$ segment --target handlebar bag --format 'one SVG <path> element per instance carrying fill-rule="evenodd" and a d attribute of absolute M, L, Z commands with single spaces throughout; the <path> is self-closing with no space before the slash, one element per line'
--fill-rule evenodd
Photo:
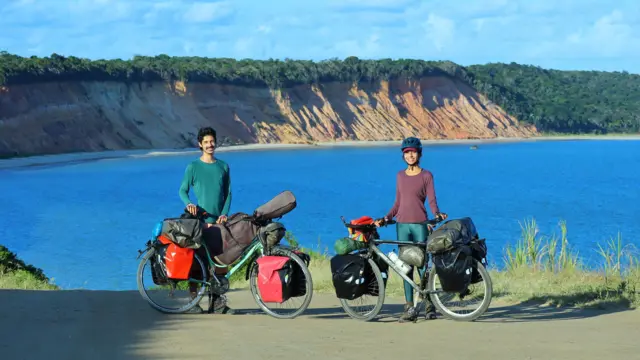
<path fill-rule="evenodd" d="M 354 241 L 359 242 L 363 242 L 365 243 L 369 241 L 370 237 L 376 233 L 375 229 L 367 232 L 367 233 L 363 232 L 363 231 L 347 227 L 350 238 Z M 369 216 L 364 216 L 350 221 L 350 225 L 370 225 L 374 224 L 374 219 Z"/>

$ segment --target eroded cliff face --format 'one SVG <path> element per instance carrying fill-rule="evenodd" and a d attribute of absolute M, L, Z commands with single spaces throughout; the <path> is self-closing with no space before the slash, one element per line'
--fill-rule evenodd
<path fill-rule="evenodd" d="M 226 143 L 308 143 L 316 141 L 351 140 L 394 140 L 411 135 L 427 139 L 451 139 L 531 136 L 537 133 L 535 127 L 525 126 L 463 82 L 445 77 L 426 77 L 417 81 L 402 79 L 372 83 L 327 83 L 320 85 L 303 85 L 281 90 L 216 84 L 186 83 L 57 82 L 0 87 L 0 156 L 23 155 L 125 149 L 180 148 L 195 146 L 195 135 L 201 126 L 213 126 Z"/>

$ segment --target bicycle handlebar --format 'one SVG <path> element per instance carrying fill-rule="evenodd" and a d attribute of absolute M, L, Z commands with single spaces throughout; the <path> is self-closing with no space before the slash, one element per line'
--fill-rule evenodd
<path fill-rule="evenodd" d="M 374 220 L 374 224 L 351 224 L 347 222 L 343 216 L 340 216 L 345 226 L 348 228 L 356 230 L 370 231 L 376 229 L 377 227 L 375 224 L 375 222 L 381 221 L 381 227 L 384 226 L 396 224 L 396 221 L 392 219 L 388 220 L 384 218 L 381 218 Z M 436 225 L 444 220 L 439 215 L 434 219 L 428 220 L 426 224 L 432 225 Z"/>

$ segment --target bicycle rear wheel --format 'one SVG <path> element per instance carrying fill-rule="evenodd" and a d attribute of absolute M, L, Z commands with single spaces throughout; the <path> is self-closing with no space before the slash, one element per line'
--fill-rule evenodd
<path fill-rule="evenodd" d="M 254 264 L 252 268 L 249 281 L 251 292 L 257 304 L 264 312 L 273 317 L 279 319 L 292 319 L 303 313 L 309 307 L 313 294 L 313 283 L 311 274 L 306 264 L 300 257 L 290 250 L 275 247 L 271 252 L 272 255 L 289 257 L 299 268 L 304 278 L 304 291 L 300 291 L 304 295 L 291 297 L 282 303 L 266 302 L 262 300 L 261 294 L 257 284 L 258 278 L 258 265 Z M 284 310 L 286 304 L 300 304 L 293 309 L 288 311 Z"/>
<path fill-rule="evenodd" d="M 437 310 L 445 317 L 452 320 L 461 321 L 474 321 L 484 314 L 489 307 L 492 299 L 492 281 L 488 272 L 481 262 L 474 258 L 471 265 L 477 270 L 482 280 L 469 285 L 467 290 L 462 294 L 455 292 L 443 292 L 436 283 L 438 281 L 437 274 L 434 268 L 430 269 L 428 285 L 428 291 L 436 293 L 431 293 L 430 297 Z M 480 299 L 480 303 L 472 311 L 471 306 L 464 306 L 467 302 L 472 303 L 467 299 L 473 299 L 476 294 Z M 453 308 L 459 303 L 463 309 L 458 311 Z M 467 310 L 471 310 L 470 312 L 466 313 Z"/>
<path fill-rule="evenodd" d="M 367 292 L 354 300 L 343 299 L 339 299 L 341 306 L 349 316 L 357 320 L 370 321 L 374 319 L 380 312 L 384 304 L 386 290 L 382 274 L 377 264 L 371 259 L 367 259 L 368 264 L 373 274 L 375 279 L 368 284 Z M 362 304 L 371 297 L 375 297 L 376 299 L 373 307 L 369 306 L 355 305 L 358 303 Z M 356 310 L 361 308 L 363 309 L 362 311 Z M 353 301 L 354 305 L 350 305 Z"/>
<path fill-rule="evenodd" d="M 163 255 L 156 250 L 156 247 L 152 247 L 142 258 L 139 264 L 137 274 L 137 283 L 138 289 L 142 297 L 148 302 L 150 306 L 159 311 L 165 313 L 183 313 L 188 311 L 198 304 L 199 304 L 205 294 L 206 286 L 204 283 L 207 274 L 205 265 L 198 255 L 194 253 L 190 279 L 195 291 L 195 296 L 190 292 L 190 280 L 175 280 L 167 279 L 166 274 L 166 268 Z"/>

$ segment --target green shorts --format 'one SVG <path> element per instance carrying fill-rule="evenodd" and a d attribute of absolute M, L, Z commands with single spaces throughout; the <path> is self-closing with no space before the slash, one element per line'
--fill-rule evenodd
<path fill-rule="evenodd" d="M 427 221 L 420 223 L 396 223 L 397 237 L 398 241 L 408 241 L 416 243 L 425 243 L 429 234 L 429 229 Z"/>

